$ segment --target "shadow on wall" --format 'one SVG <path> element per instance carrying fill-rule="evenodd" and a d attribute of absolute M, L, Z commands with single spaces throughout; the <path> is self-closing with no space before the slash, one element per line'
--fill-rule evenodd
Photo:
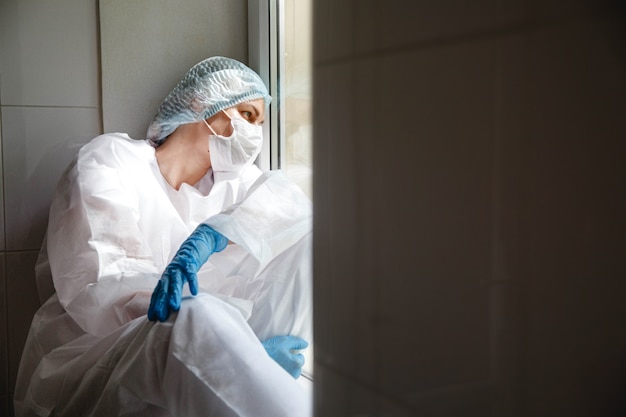
<path fill-rule="evenodd" d="M 47 226 L 49 207 L 50 202 L 58 181 L 61 177 L 66 168 L 73 159 L 83 145 L 89 142 L 94 137 L 73 137 L 62 143 L 57 144 L 47 149 L 40 162 L 28 177 L 25 186 L 25 191 L 37 197 L 41 204 L 28 204 L 31 199 L 25 199 L 20 210 L 22 219 L 27 219 L 31 221 L 31 227 L 23 232 L 27 235 L 28 241 L 42 241 Z"/>
<path fill-rule="evenodd" d="M 66 168 L 73 159 L 83 145 L 90 141 L 94 137 L 88 136 L 72 137 L 63 142 L 47 148 L 39 163 L 27 177 L 24 187 L 24 192 L 33 198 L 23 198 L 17 223 L 21 225 L 28 225 L 27 229 L 20 231 L 24 236 L 24 240 L 28 242 L 39 242 L 38 250 L 45 235 L 48 219 L 50 203 L 58 182 Z M 48 288 L 38 288 L 40 302 L 43 303 L 54 291 L 51 281 Z M 33 201 L 38 202 L 33 205 Z"/>

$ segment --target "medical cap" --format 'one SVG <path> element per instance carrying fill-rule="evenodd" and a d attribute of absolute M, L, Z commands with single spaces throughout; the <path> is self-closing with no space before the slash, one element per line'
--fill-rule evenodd
<path fill-rule="evenodd" d="M 168 95 L 160 106 L 147 131 L 147 137 L 153 144 L 158 145 L 179 126 L 183 124 L 197 122 L 209 118 L 222 110 L 232 107 L 240 103 L 263 98 L 266 105 L 272 100 L 265 85 L 258 74 L 240 62 L 233 59 L 218 56 L 206 59 L 193 66 Z"/>

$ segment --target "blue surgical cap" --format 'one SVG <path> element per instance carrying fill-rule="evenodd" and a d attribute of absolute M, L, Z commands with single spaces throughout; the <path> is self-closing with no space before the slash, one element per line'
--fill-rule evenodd
<path fill-rule="evenodd" d="M 265 85 L 258 74 L 237 60 L 218 56 L 206 59 L 193 66 L 168 95 L 160 106 L 157 113 L 148 128 L 147 137 L 154 145 L 158 145 L 178 127 L 183 124 L 197 122 L 209 118 L 222 110 L 232 107 L 240 103 L 263 98 L 266 105 L 272 100 Z"/>

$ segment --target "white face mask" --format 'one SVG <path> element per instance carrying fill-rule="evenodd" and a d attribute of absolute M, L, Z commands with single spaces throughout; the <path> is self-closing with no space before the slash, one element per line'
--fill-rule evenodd
<path fill-rule="evenodd" d="M 233 133 L 228 137 L 218 135 L 210 125 L 204 120 L 205 123 L 214 134 L 209 136 L 209 146 L 212 170 L 219 172 L 236 172 L 252 164 L 260 152 L 262 145 L 262 126 L 252 124 L 239 117 L 232 117 L 223 111 L 231 120 L 231 124 L 233 128 Z"/>

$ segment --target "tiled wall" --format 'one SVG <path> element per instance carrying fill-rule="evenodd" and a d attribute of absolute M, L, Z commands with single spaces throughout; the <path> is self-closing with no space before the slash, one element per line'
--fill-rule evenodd
<path fill-rule="evenodd" d="M 101 0 L 0 0 L 0 132 L 1 138 L 0 237 L 0 416 L 11 416 L 11 398 L 22 349 L 32 317 L 39 304 L 33 269 L 45 230 L 50 199 L 58 177 L 80 146 L 103 131 L 124 130 L 139 138 L 163 97 L 190 66 L 210 55 L 226 55 L 245 61 L 247 55 L 246 0 L 190 0 L 183 3 L 172 2 Z M 101 89 L 106 89 L 106 100 L 100 98 Z"/>
<path fill-rule="evenodd" d="M 48 206 L 55 183 L 80 144 L 100 133 L 100 118 L 98 77 L 97 2 L 93 0 L 61 0 L 50 2 L 31 0 L 3 0 L 0 4 L 0 112 L 2 156 L 1 165 L 2 185 L 1 190 L 3 215 L 0 233 L 0 415 L 11 415 L 10 401 L 22 347 L 33 315 L 39 304 L 33 269 L 45 230 Z"/>
<path fill-rule="evenodd" d="M 247 47 L 247 0 L 187 0 L 183 2 L 144 0 L 100 0 L 99 4 L 101 37 L 103 128 L 105 132 L 123 131 L 133 138 L 144 138 L 148 122 L 163 99 L 191 66 L 210 56 L 218 55 L 231 57 L 246 62 L 248 54 Z"/>
<path fill-rule="evenodd" d="M 411 0 L 345 1 L 319 0 L 315 2 L 315 50 L 316 356 L 316 398 L 319 416 L 376 415 L 404 416 L 415 415 L 608 415 L 622 393 L 609 384 L 623 375 L 624 340 L 623 263 L 626 203 L 624 193 L 624 96 L 623 16 L 603 2 L 545 0 L 416 2 Z M 10 395 L 26 330 L 38 303 L 32 270 L 41 240 L 52 187 L 77 146 L 100 131 L 96 0 L 1 0 L 0 5 L 0 110 L 2 199 L 0 237 L 0 415 L 10 415 Z"/>
<path fill-rule="evenodd" d="M 540 0 L 415 1 L 411 0 L 314 1 L 314 131 L 316 416 L 487 416 L 622 415 L 626 349 L 625 254 L 626 248 L 626 118 L 626 51 L 626 17 L 617 2 Z"/>

